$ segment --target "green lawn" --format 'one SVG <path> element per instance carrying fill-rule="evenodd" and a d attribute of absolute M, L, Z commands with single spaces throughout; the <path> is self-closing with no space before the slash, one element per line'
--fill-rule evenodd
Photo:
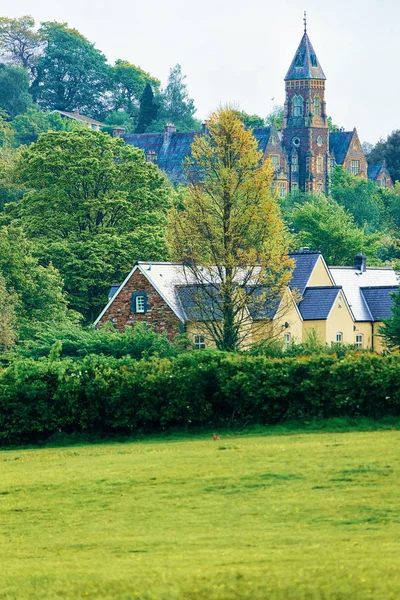
<path fill-rule="evenodd" d="M 370 432 L 304 434 L 273 436 L 223 436 L 219 442 L 206 439 L 75 446 L 67 448 L 0 451 L 0 599 L 41 600 L 94 598 L 126 600 L 146 599 L 169 600 L 221 599 L 282 600 L 398 599 L 400 594 L 400 520 L 399 511 L 400 431 L 374 431 Z"/>

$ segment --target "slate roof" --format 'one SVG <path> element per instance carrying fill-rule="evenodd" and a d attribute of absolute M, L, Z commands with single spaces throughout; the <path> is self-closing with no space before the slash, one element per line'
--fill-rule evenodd
<path fill-rule="evenodd" d="M 364 295 L 360 289 L 368 287 L 380 288 L 397 287 L 398 283 L 396 274 L 393 269 L 387 268 L 367 267 L 365 272 L 361 272 L 353 267 L 328 267 L 336 285 L 341 285 L 350 307 L 356 321 L 374 321 L 373 316 Z"/>
<path fill-rule="evenodd" d="M 306 32 L 305 32 L 300 43 L 293 60 L 286 75 L 285 80 L 312 79 L 316 79 L 325 80 L 326 78 L 309 38 Z"/>
<path fill-rule="evenodd" d="M 337 164 L 343 164 L 346 155 L 354 133 L 353 131 L 349 132 L 343 132 L 329 133 L 329 148 L 331 152 L 333 152 Z"/>
<path fill-rule="evenodd" d="M 292 278 L 289 286 L 291 290 L 298 289 L 302 296 L 312 273 L 318 260 L 322 253 L 318 252 L 306 252 L 292 253 L 288 256 L 295 261 L 295 266 L 292 274 Z"/>
<path fill-rule="evenodd" d="M 322 286 L 324 287 L 317 287 L 307 288 L 304 293 L 303 298 L 299 305 L 300 312 L 304 320 L 326 320 L 338 295 L 342 288 L 340 286 L 332 287 Z"/>
<path fill-rule="evenodd" d="M 74 120 L 84 122 L 88 124 L 92 124 L 100 126 L 104 126 L 105 124 L 104 123 L 91 118 L 80 114 L 79 112 L 74 112 L 74 113 L 58 110 L 53 111 L 56 112 L 63 116 L 65 116 Z"/>
<path fill-rule="evenodd" d="M 108 294 L 108 300 L 110 300 L 115 294 L 120 287 L 121 284 L 112 284 L 112 285 Z"/>
<path fill-rule="evenodd" d="M 394 292 L 399 292 L 399 286 L 389 286 L 385 287 L 373 286 L 369 287 L 361 287 L 360 290 L 372 316 L 374 321 L 380 321 L 383 319 L 389 319 L 393 316 L 391 309 L 393 302 L 391 295 Z"/>
<path fill-rule="evenodd" d="M 180 285 L 176 287 L 176 292 L 184 311 L 187 320 L 196 321 L 200 321 L 221 320 L 222 316 L 219 306 L 221 302 L 221 298 L 215 286 L 207 285 Z"/>

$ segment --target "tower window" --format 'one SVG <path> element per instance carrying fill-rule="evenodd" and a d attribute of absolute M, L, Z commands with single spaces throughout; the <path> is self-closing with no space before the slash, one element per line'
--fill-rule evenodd
<path fill-rule="evenodd" d="M 359 174 L 360 170 L 360 161 L 358 160 L 351 160 L 351 167 L 350 169 L 352 174 L 357 175 Z"/>
<path fill-rule="evenodd" d="M 298 156 L 296 152 L 295 151 L 292 155 L 292 172 L 297 172 L 298 170 Z"/>
<path fill-rule="evenodd" d="M 318 66 L 317 61 L 316 55 L 312 53 L 311 52 L 310 57 L 311 64 L 313 67 L 317 67 Z"/>
<path fill-rule="evenodd" d="M 319 97 L 315 97 L 314 100 L 314 115 L 316 116 L 320 116 L 321 112 L 321 104 L 320 99 Z"/>
<path fill-rule="evenodd" d="M 302 50 L 300 50 L 297 55 L 296 58 L 295 66 L 298 67 L 299 67 L 303 66 L 304 60 L 304 51 Z"/>
<path fill-rule="evenodd" d="M 293 116 L 295 117 L 299 117 L 303 115 L 303 104 L 304 102 L 302 96 L 296 95 L 293 98 Z"/>
<path fill-rule="evenodd" d="M 319 135 L 317 138 L 317 144 L 320 148 L 323 144 L 323 140 L 322 136 Z"/>
<path fill-rule="evenodd" d="M 280 156 L 278 155 L 270 155 L 271 160 L 274 170 L 275 170 L 279 169 L 280 165 Z"/>
<path fill-rule="evenodd" d="M 317 156 L 316 165 L 316 169 L 317 173 L 321 174 L 323 171 L 323 157 L 321 156 Z"/>

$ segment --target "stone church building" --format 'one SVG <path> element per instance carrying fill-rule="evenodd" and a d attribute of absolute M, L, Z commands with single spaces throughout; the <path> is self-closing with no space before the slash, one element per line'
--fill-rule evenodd
<path fill-rule="evenodd" d="M 369 165 L 361 145 L 356 129 L 349 131 L 329 132 L 325 95 L 325 75 L 307 33 L 306 26 L 304 33 L 285 78 L 286 99 L 284 106 L 284 118 L 282 131 L 277 131 L 274 127 L 256 128 L 253 132 L 265 159 L 270 159 L 274 168 L 276 190 L 281 197 L 296 189 L 315 193 L 328 191 L 330 175 L 335 165 L 341 165 L 352 174 L 374 180 L 380 187 L 391 187 L 393 183 L 385 165 Z M 189 156 L 194 138 L 207 132 L 205 125 L 202 132 L 177 132 L 175 126 L 169 122 L 162 133 L 131 134 L 124 136 L 126 142 L 144 150 L 147 160 L 156 163 L 174 183 L 185 183 L 185 174 L 182 164 L 185 157 Z"/>

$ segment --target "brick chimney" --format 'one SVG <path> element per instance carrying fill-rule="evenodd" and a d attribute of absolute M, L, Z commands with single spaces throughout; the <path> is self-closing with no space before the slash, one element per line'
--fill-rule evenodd
<path fill-rule="evenodd" d="M 164 131 L 164 143 L 168 142 L 171 135 L 175 133 L 176 133 L 176 127 L 173 123 L 169 122 L 165 124 Z"/>
<path fill-rule="evenodd" d="M 366 257 L 362 252 L 358 252 L 355 258 L 354 259 L 354 266 L 358 271 L 363 272 L 362 273 L 366 271 Z"/>
<path fill-rule="evenodd" d="M 155 151 L 153 150 L 149 150 L 146 154 L 146 162 L 150 162 L 155 163 L 157 162 L 157 155 Z"/>

